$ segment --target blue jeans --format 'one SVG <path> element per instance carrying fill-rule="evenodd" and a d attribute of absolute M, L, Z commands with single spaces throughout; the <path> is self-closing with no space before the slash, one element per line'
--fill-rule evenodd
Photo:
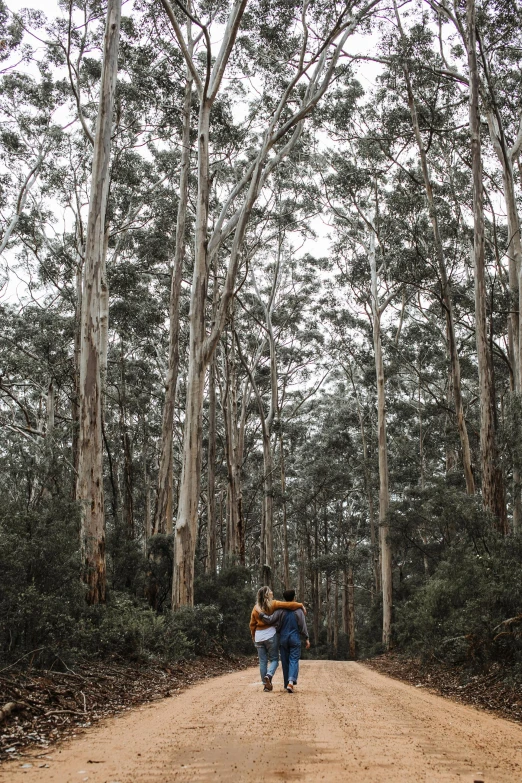
<path fill-rule="evenodd" d="M 278 666 L 279 660 L 279 636 L 276 632 L 274 636 L 267 640 L 255 643 L 258 652 L 261 680 L 262 682 L 266 674 L 273 676 Z"/>
<path fill-rule="evenodd" d="M 299 663 L 301 651 L 301 641 L 298 634 L 293 634 L 280 640 L 280 650 L 284 681 L 285 688 L 290 680 L 296 685 L 299 671 Z"/>

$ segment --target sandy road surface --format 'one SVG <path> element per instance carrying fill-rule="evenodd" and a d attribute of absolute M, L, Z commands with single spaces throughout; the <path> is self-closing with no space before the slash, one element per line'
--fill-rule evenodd
<path fill-rule="evenodd" d="M 472 783 L 477 779 L 490 783 L 522 783 L 522 726 L 447 700 L 379 674 L 356 663 L 336 662 L 303 662 L 298 691 L 292 696 L 283 691 L 279 669 L 273 693 L 262 693 L 254 668 L 206 681 L 179 695 L 108 720 L 49 752 L 48 757 L 14 761 L 0 768 L 1 783 L 179 783 L 212 781 L 216 783 L 291 781 L 344 783 Z M 31 762 L 32 768 L 20 767 Z"/>

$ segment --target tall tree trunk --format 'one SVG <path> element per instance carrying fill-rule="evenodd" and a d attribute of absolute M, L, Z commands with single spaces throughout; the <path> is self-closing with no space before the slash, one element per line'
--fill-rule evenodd
<path fill-rule="evenodd" d="M 342 601 L 342 631 L 348 638 L 349 628 L 348 601 L 348 572 L 346 567 L 343 572 L 343 578 Z"/>
<path fill-rule="evenodd" d="M 506 205 L 508 232 L 508 242 L 507 249 L 510 296 L 511 300 L 509 326 L 510 359 L 512 363 L 514 391 L 516 395 L 520 395 L 522 388 L 522 363 L 520 337 L 520 320 L 522 316 L 522 286 L 520 280 L 522 273 L 522 246 L 520 217 L 518 212 L 513 171 L 513 156 L 518 150 L 508 148 L 502 127 L 500 113 L 489 111 L 487 116 L 491 139 L 502 168 L 504 196 Z M 513 529 L 516 533 L 522 528 L 522 481 L 519 467 L 515 465 L 513 469 Z"/>
<path fill-rule="evenodd" d="M 375 232 L 372 225 L 370 232 L 369 257 L 371 276 L 374 354 L 375 358 L 377 389 L 378 431 L 379 489 L 379 532 L 381 559 L 381 576 L 383 607 L 383 622 L 382 641 L 386 649 L 390 649 L 391 641 L 392 611 L 392 554 L 389 539 L 389 526 L 387 520 L 387 515 L 389 507 L 389 496 L 385 396 L 385 381 L 381 337 L 381 316 L 378 292 L 375 241 Z"/>
<path fill-rule="evenodd" d="M 332 641 L 331 604 L 331 575 L 327 569 L 325 572 L 325 603 L 324 601 L 326 616 L 327 646 L 328 656 L 330 657 L 332 653 Z M 326 503 L 323 504 L 324 540 L 323 556 L 327 556 L 329 549 L 329 536 L 328 513 L 328 508 Z"/>
<path fill-rule="evenodd" d="M 181 161 L 180 168 L 180 191 L 177 215 L 175 251 L 171 282 L 169 313 L 170 320 L 169 337 L 169 350 L 161 435 L 161 449 L 158 476 L 157 497 L 154 518 L 154 532 L 172 533 L 173 529 L 173 429 L 179 361 L 179 338 L 180 328 L 179 307 L 185 252 L 185 238 L 190 166 L 190 143 L 192 84 L 192 78 L 188 69 L 184 97 Z M 189 22 L 189 47 L 192 48 Z"/>
<path fill-rule="evenodd" d="M 209 398 L 207 470 L 207 556 L 206 567 L 207 573 L 215 575 L 217 571 L 217 555 L 216 536 L 217 532 L 216 507 L 216 433 L 217 429 L 216 422 L 216 363 L 214 358 L 209 367 Z"/>
<path fill-rule="evenodd" d="M 198 125 L 198 189 L 196 209 L 194 268 L 190 300 L 189 358 L 188 365 L 184 436 L 183 440 L 182 467 L 178 511 L 175 533 L 172 605 L 173 611 L 184 605 L 192 606 L 194 599 L 194 564 L 197 529 L 200 480 L 202 457 L 202 420 L 206 359 L 204 349 L 205 333 L 205 313 L 208 283 L 207 268 L 207 243 L 209 180 L 209 127 L 211 104 L 207 97 L 202 97 Z"/>
<path fill-rule="evenodd" d="M 451 368 L 453 380 L 453 388 L 454 400 L 457 423 L 461 444 L 464 473 L 467 493 L 471 495 L 475 493 L 475 486 L 472 468 L 471 455 L 462 399 L 460 362 L 457 349 L 452 301 L 450 284 L 448 279 L 443 245 L 438 222 L 438 216 L 433 194 L 433 190 L 427 160 L 427 156 L 420 130 L 416 106 L 407 60 L 403 57 L 403 71 L 406 83 L 408 102 L 414 133 L 418 149 L 437 257 L 438 268 L 441 286 L 442 299 L 445 312 Z M 394 1 L 395 12 L 402 40 L 405 40 L 402 24 L 395 0 Z"/>
<path fill-rule="evenodd" d="M 469 96 L 469 115 L 471 146 L 473 189 L 474 236 L 473 252 L 475 287 L 475 316 L 480 408 L 480 438 L 482 473 L 482 493 L 484 506 L 494 515 L 498 530 L 503 533 L 507 533 L 507 518 L 503 478 L 499 460 L 496 433 L 496 423 L 495 398 L 492 374 L 492 358 L 488 344 L 486 318 L 485 246 L 484 224 L 482 168 L 479 104 L 479 78 L 476 53 L 475 0 L 467 0 L 467 50 L 470 85 Z"/>
<path fill-rule="evenodd" d="M 118 54 L 121 8 L 121 0 L 108 0 L 99 106 L 96 128 L 85 254 L 84 281 L 82 303 L 82 325 L 80 359 L 80 407 L 77 497 L 81 504 L 81 529 L 80 533 L 83 579 L 87 587 L 86 599 L 89 604 L 105 603 L 106 583 L 104 500 L 103 495 L 102 435 L 101 351 L 100 317 L 106 209 L 109 185 L 110 147 L 118 62 Z"/>
<path fill-rule="evenodd" d="M 260 416 L 262 427 L 263 459 L 263 488 L 264 492 L 263 505 L 263 542 L 262 551 L 264 556 L 261 562 L 261 572 L 264 584 L 267 584 L 273 587 L 274 556 L 273 537 L 273 458 L 269 432 L 267 428 L 262 407 L 262 403 L 259 398 L 258 402 L 260 406 Z"/>
<path fill-rule="evenodd" d="M 133 462 L 131 442 L 127 427 L 126 394 L 125 361 L 124 363 L 124 346 L 123 339 L 121 339 L 121 348 L 120 371 L 121 375 L 120 382 L 119 404 L 120 410 L 120 436 L 123 455 L 123 523 L 126 534 L 131 541 L 135 537 L 134 520 L 133 487 Z"/>
<path fill-rule="evenodd" d="M 298 599 L 303 603 L 305 599 L 306 587 L 306 550 L 304 545 L 301 540 L 299 547 L 298 574 Z"/>
<path fill-rule="evenodd" d="M 355 593 L 354 589 L 353 566 L 349 564 L 347 576 L 347 620 L 349 644 L 349 657 L 352 661 L 356 659 L 355 617 L 355 602 L 354 597 Z"/>
<path fill-rule="evenodd" d="M 279 435 L 280 457 L 281 482 L 282 504 L 282 532 L 283 566 L 283 582 L 286 589 L 290 589 L 289 558 L 288 535 L 287 515 L 286 496 L 286 481 L 285 462 L 283 436 L 282 430 L 280 427 Z"/>
<path fill-rule="evenodd" d="M 314 564 L 312 572 L 312 595 L 313 617 L 313 630 L 314 644 L 317 648 L 319 641 L 320 609 L 320 574 L 318 566 Z M 309 562 L 313 560 L 317 561 L 319 554 L 319 541 L 318 528 L 317 511 L 315 506 L 313 511 L 314 527 L 314 557 L 309 557 Z"/>
<path fill-rule="evenodd" d="M 257 403 L 261 427 L 263 451 L 263 497 L 260 538 L 260 576 L 263 583 L 273 587 L 274 569 L 273 523 L 273 458 L 270 428 L 273 421 L 275 410 L 272 403 L 270 407 L 269 414 L 265 415 L 262 397 L 256 382 L 251 368 L 243 355 L 237 333 L 234 333 L 240 359 L 247 373 Z M 274 377 L 271 371 L 272 382 Z"/>
<path fill-rule="evenodd" d="M 338 573 L 336 571 L 334 583 L 334 597 L 333 620 L 333 652 L 334 658 L 338 658 L 339 646 L 339 607 L 339 596 Z"/>
<path fill-rule="evenodd" d="M 240 475 L 241 465 L 238 454 L 239 444 L 238 412 L 237 397 L 237 374 L 233 325 L 232 323 L 232 337 L 229 349 L 226 350 L 225 365 L 226 384 L 223 405 L 223 410 L 225 425 L 225 446 L 227 462 L 228 486 L 226 555 L 230 558 L 237 558 L 242 547 L 244 551 L 244 540 L 241 544 L 243 525 L 241 514 L 241 488 Z"/>
<path fill-rule="evenodd" d="M 71 406 L 72 430 L 72 462 L 74 469 L 74 482 L 72 490 L 73 497 L 77 499 L 77 481 L 79 462 L 79 429 L 80 407 L 80 367 L 81 345 L 82 323 L 82 293 L 83 259 L 78 257 L 75 273 L 76 291 L 74 333 L 74 337 L 73 392 Z"/>
<path fill-rule="evenodd" d="M 143 438 L 142 449 L 142 458 L 143 480 L 144 492 L 143 496 L 144 508 L 144 520 L 143 533 L 144 553 L 147 554 L 147 543 L 151 536 L 152 530 L 151 499 L 151 485 L 148 458 L 148 431 L 145 418 L 144 416 L 142 423 L 142 434 Z"/>
<path fill-rule="evenodd" d="M 102 392 L 102 416 L 104 413 L 106 384 L 108 353 L 109 308 L 109 292 L 107 274 L 107 255 L 109 236 L 109 232 L 108 227 L 105 228 L 103 239 L 102 266 L 101 273 L 100 321 L 100 372 Z"/>
<path fill-rule="evenodd" d="M 353 375 L 352 367 L 350 363 L 349 370 L 349 374 L 356 401 L 361 439 L 363 458 L 364 481 L 368 504 L 370 523 L 370 534 L 375 595 L 379 594 L 381 590 L 379 547 L 377 536 L 375 520 L 375 512 L 370 469 L 370 463 L 368 457 L 368 452 L 363 413 L 358 392 Z M 372 592 L 372 601 L 374 596 Z"/>

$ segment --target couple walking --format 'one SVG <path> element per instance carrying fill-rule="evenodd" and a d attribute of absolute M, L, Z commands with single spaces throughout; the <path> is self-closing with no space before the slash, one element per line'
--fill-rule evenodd
<path fill-rule="evenodd" d="M 274 600 L 272 590 L 266 586 L 259 589 L 257 596 L 257 602 L 252 611 L 249 625 L 253 641 L 258 651 L 261 678 L 265 691 L 273 690 L 272 679 L 278 665 L 280 652 L 284 679 L 284 688 L 289 693 L 294 693 L 294 687 L 297 682 L 301 649 L 301 635 L 306 638 L 306 650 L 310 647 L 309 637 L 305 617 L 305 609 L 303 604 L 295 601 L 295 590 L 288 590 L 283 593 L 285 601 Z"/>

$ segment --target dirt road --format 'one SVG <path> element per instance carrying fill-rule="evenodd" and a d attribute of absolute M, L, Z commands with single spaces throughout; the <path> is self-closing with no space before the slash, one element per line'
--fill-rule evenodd
<path fill-rule="evenodd" d="M 286 781 L 340 783 L 472 783 L 478 779 L 487 783 L 520 783 L 522 779 L 522 727 L 383 676 L 354 662 L 303 662 L 298 690 L 293 696 L 283 692 L 280 671 L 276 674 L 273 693 L 263 693 L 254 669 L 228 674 L 196 686 L 179 695 L 109 720 L 42 756 L 15 761 L 0 768 L 1 783 L 186 783 L 196 781 L 220 783 Z"/>

